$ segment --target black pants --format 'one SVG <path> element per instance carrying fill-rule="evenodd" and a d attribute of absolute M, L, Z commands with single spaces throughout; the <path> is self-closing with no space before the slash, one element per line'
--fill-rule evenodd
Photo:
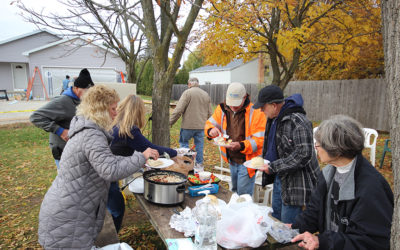
<path fill-rule="evenodd" d="M 121 228 L 125 209 L 125 205 L 123 196 L 118 185 L 118 182 L 112 182 L 110 186 L 107 205 L 107 208 L 111 214 L 116 228 L 117 234 Z"/>

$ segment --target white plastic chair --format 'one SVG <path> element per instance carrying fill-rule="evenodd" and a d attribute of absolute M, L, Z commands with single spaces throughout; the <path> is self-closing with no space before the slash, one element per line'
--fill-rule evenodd
<path fill-rule="evenodd" d="M 365 137 L 364 146 L 366 148 L 370 148 L 370 161 L 373 166 L 375 166 L 375 160 L 376 148 L 376 144 L 378 136 L 378 132 L 374 129 L 368 128 L 363 128 Z M 371 140 L 371 136 L 374 136 L 372 140 L 372 143 Z"/>
<path fill-rule="evenodd" d="M 232 185 L 230 173 L 230 168 L 224 166 L 224 161 L 222 157 L 221 150 L 218 146 L 219 150 L 220 156 L 220 166 L 214 166 L 214 169 L 219 171 L 221 173 L 212 173 L 222 181 L 227 182 L 229 186 L 229 190 L 232 190 Z"/>
<path fill-rule="evenodd" d="M 262 173 L 261 171 L 257 171 L 256 174 L 255 185 L 253 193 L 253 200 L 255 203 L 259 203 L 263 204 L 267 206 L 271 206 L 272 204 L 272 198 L 273 188 L 273 184 L 266 185 L 264 189 L 265 189 L 264 195 L 262 199 L 262 202 L 259 202 L 261 197 L 261 192 L 260 192 L 262 188 Z"/>
<path fill-rule="evenodd" d="M 315 136 L 315 134 L 318 129 L 318 127 L 314 127 L 316 128 L 313 128 L 313 136 L 314 144 L 315 146 L 316 141 Z M 317 156 L 317 150 L 314 146 L 314 148 L 316 154 Z"/>

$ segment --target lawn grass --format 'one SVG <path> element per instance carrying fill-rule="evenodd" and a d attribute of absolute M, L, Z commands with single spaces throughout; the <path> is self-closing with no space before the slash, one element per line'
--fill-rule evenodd
<path fill-rule="evenodd" d="M 55 164 L 48 146 L 48 133 L 29 124 L 19 124 L 0 127 L 0 181 L 1 185 L 0 200 L 1 204 L 0 211 L 0 249 L 21 248 L 39 248 L 40 246 L 37 242 L 38 215 L 41 202 L 57 173 Z M 126 219 L 119 235 L 121 241 L 126 242 L 136 249 L 164 249 L 163 243 L 143 213 L 138 212 L 139 208 L 133 196 L 129 196 L 127 200 Z M 376 167 L 393 187 L 393 175 L 390 167 L 391 159 L 391 153 L 387 154 L 383 168 L 379 169 L 379 165 L 384 145 L 384 140 L 389 138 L 388 134 L 380 133 L 377 142 Z M 212 171 L 212 166 L 219 165 L 219 151 L 210 141 L 205 140 L 204 151 L 204 163 L 207 170 Z M 171 147 L 178 147 L 180 120 L 171 128 Z M 142 133 L 146 136 L 151 137 L 150 122 Z M 136 211 L 139 218 L 130 219 L 130 214 Z M 365 157 L 369 160 L 369 150 L 364 150 Z"/>
<path fill-rule="evenodd" d="M 16 248 L 39 247 L 37 243 L 37 229 L 39 208 L 44 195 L 57 173 L 55 164 L 50 152 L 48 145 L 48 133 L 34 127 L 31 125 L 23 124 L 21 125 L 7 126 L 0 129 L 0 181 L 2 189 L 0 193 L 0 203 L 2 204 L 0 208 L 0 249 Z"/>

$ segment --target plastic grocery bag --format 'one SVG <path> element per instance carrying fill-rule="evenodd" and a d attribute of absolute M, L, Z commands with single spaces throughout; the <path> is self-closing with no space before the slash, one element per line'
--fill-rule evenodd
<path fill-rule="evenodd" d="M 127 243 L 121 242 L 123 243 L 118 243 L 107 245 L 100 248 L 94 247 L 93 246 L 91 250 L 133 250 L 132 246 L 131 248 Z"/>
<path fill-rule="evenodd" d="M 244 247 L 258 247 L 266 241 L 267 233 L 274 221 L 267 215 L 272 211 L 272 208 L 255 204 L 249 195 L 245 195 L 239 196 L 234 192 L 228 205 L 222 208 L 221 211 L 222 216 L 220 220 L 217 221 L 217 243 L 224 248 L 232 249 Z"/>

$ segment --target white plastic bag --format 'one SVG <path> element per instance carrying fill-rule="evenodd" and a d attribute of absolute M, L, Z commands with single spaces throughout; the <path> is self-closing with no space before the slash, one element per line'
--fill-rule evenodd
<path fill-rule="evenodd" d="M 244 247 L 258 247 L 266 241 L 267 233 L 274 221 L 267 214 L 273 210 L 269 207 L 254 204 L 250 196 L 246 195 L 242 196 L 238 196 L 237 194 L 233 194 L 228 205 L 222 208 L 222 218 L 217 223 L 217 243 L 224 248 L 232 249 Z"/>
<path fill-rule="evenodd" d="M 92 247 L 92 249 L 90 250 L 133 250 L 133 248 L 126 243 L 122 242 L 123 243 L 117 243 L 104 246 L 100 248 Z"/>

